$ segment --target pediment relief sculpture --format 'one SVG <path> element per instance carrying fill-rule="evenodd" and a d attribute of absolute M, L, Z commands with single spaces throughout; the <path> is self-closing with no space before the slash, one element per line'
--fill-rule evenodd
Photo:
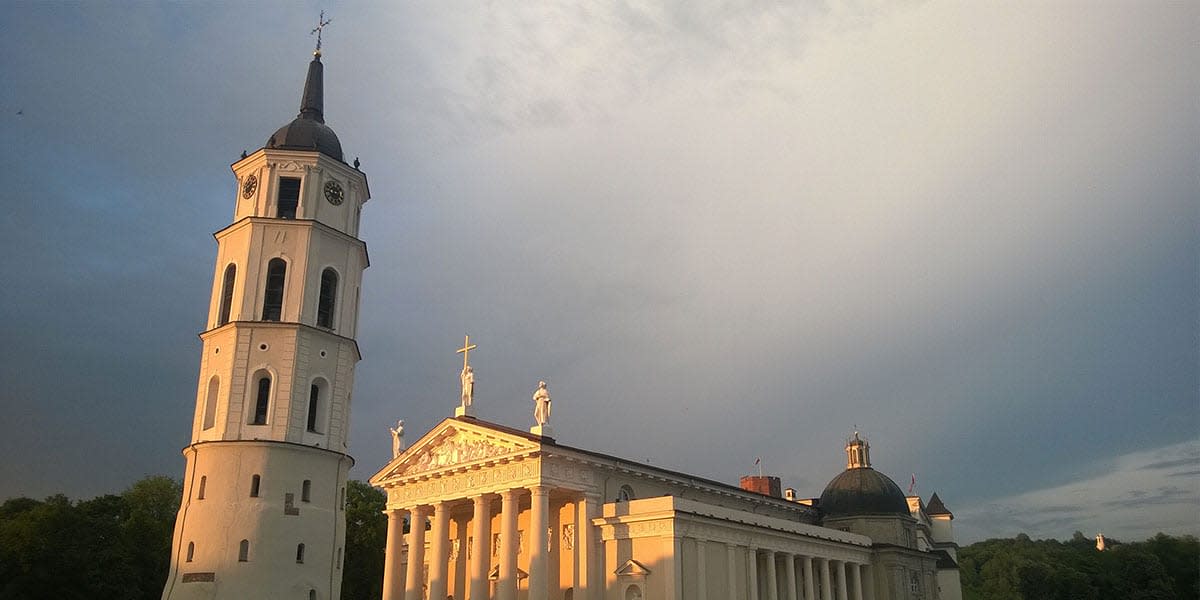
<path fill-rule="evenodd" d="M 532 445 L 516 443 L 466 430 L 450 428 L 421 447 L 412 449 L 402 465 L 396 470 L 395 475 L 408 475 L 440 469 L 535 449 Z"/>

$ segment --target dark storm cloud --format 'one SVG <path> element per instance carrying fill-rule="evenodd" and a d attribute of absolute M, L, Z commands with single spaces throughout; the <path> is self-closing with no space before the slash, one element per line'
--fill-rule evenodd
<path fill-rule="evenodd" d="M 754 456 L 806 497 L 841 470 L 841 441 L 856 423 L 871 437 L 877 466 L 900 482 L 916 472 L 920 494 L 938 491 L 958 515 L 975 515 L 979 533 L 1085 523 L 1118 496 L 1057 498 L 1065 484 L 1131 477 L 1130 455 L 1147 476 L 1194 464 L 1194 455 L 1143 455 L 1196 437 L 1200 238 L 1195 231 L 1200 82 L 1182 59 L 1195 44 L 1194 7 L 1005 8 L 922 4 L 876 9 L 831 5 L 688 2 L 651 6 L 438 4 L 389 8 L 327 7 L 335 19 L 326 39 L 326 116 L 351 158 L 361 156 L 373 193 L 361 229 L 373 262 L 365 277 L 352 435 L 356 477 L 365 478 L 389 455 L 385 425 L 403 417 L 416 435 L 449 414 L 457 396 L 456 347 L 465 332 L 478 342 L 479 411 L 484 418 L 524 428 L 535 382 L 550 381 L 560 440 L 730 482 L 753 468 Z M 23 283 L 0 290 L 4 315 L 0 373 L 13 416 L 0 426 L 0 453 L 25 459 L 0 461 L 0 494 L 95 493 L 121 487 L 142 473 L 179 473 L 194 403 L 198 342 L 213 278 L 214 232 L 231 219 L 233 184 L 227 165 L 294 115 L 310 44 L 311 15 L 282 4 L 250 11 L 229 7 L 20 5 L 0 48 L 10 59 L 0 103 L 9 208 L 0 219 L 0 274 Z M 976 510 L 997 498 L 1019 498 L 993 516 Z M 1161 482 L 1135 480 L 1121 490 L 1158 490 Z M 97 453 L 112 467 L 90 468 Z"/>

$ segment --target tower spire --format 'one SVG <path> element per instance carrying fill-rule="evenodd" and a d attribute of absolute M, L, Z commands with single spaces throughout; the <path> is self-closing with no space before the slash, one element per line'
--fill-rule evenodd
<path fill-rule="evenodd" d="M 300 111 L 298 117 L 324 123 L 323 112 L 323 66 L 320 60 L 319 49 L 310 63 L 302 96 Z"/>

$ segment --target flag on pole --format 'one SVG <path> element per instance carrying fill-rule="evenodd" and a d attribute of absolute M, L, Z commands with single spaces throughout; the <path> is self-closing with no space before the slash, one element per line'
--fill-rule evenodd
<path fill-rule="evenodd" d="M 910 486 L 908 490 L 908 495 L 912 495 L 913 491 L 915 487 L 916 481 L 915 473 L 911 475 L 911 479 Z"/>

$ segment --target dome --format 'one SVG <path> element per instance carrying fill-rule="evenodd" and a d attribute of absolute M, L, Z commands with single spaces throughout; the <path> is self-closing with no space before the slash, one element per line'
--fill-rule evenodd
<path fill-rule="evenodd" d="M 343 153 L 340 142 L 332 129 L 323 123 L 300 115 L 290 123 L 277 130 L 268 141 L 267 147 L 279 149 L 317 151 L 343 162 Z"/>
<path fill-rule="evenodd" d="M 323 67 L 318 51 L 310 63 L 301 101 L 300 113 L 294 120 L 280 128 L 268 139 L 266 147 L 276 149 L 316 151 L 343 162 L 343 154 L 340 142 L 332 129 L 325 124 L 323 114 Z"/>
<path fill-rule="evenodd" d="M 818 506 L 826 516 L 835 517 L 869 515 L 896 515 L 911 516 L 905 495 L 896 483 L 885 475 L 869 467 L 856 467 L 847 469 L 830 481 L 821 495 Z"/>

